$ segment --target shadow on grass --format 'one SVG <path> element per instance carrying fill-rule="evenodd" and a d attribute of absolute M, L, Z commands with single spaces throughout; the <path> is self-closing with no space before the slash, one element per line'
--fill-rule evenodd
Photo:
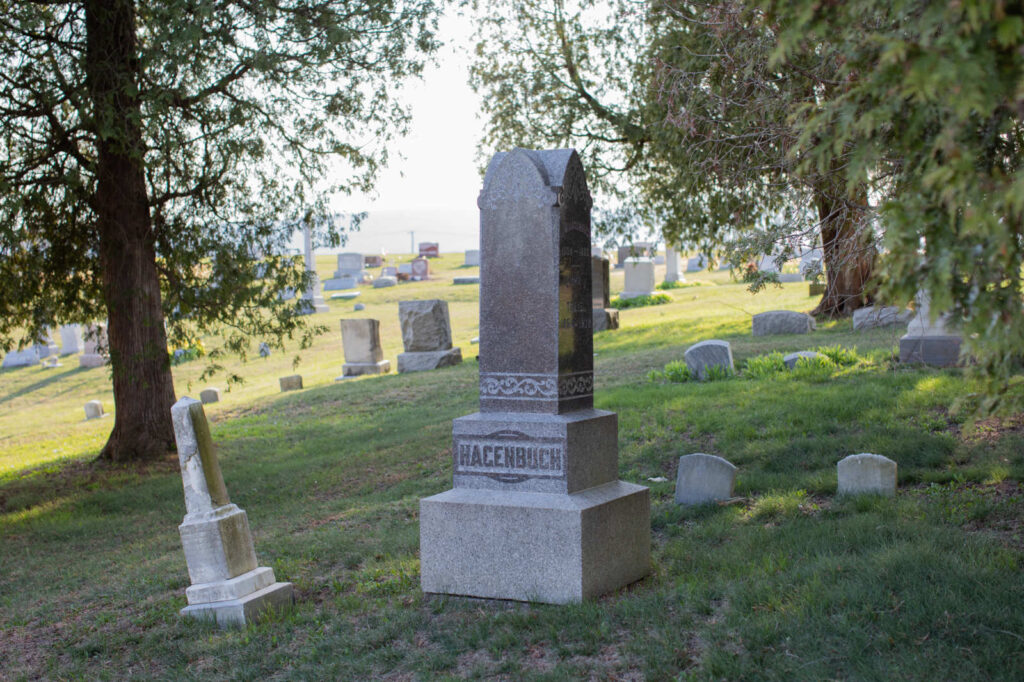
<path fill-rule="evenodd" d="M 16 372 L 45 371 L 46 377 L 0 397 L 0 404 L 6 403 L 52 385 L 67 378 L 89 371 L 89 368 L 75 367 L 69 367 L 60 372 L 60 368 L 41 370 L 39 366 L 32 367 L 13 368 L 2 370 L 0 377 L 8 376 Z"/>

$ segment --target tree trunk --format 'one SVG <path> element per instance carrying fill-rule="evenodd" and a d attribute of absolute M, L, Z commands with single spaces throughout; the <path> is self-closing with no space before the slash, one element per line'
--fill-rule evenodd
<path fill-rule="evenodd" d="M 159 458 L 173 450 L 174 442 L 170 411 L 174 398 L 162 309 L 153 233 L 145 182 L 142 138 L 140 128 L 141 110 L 137 94 L 139 67 L 136 51 L 135 9 L 133 0 L 86 0 L 86 73 L 92 102 L 97 143 L 95 208 L 97 215 L 104 298 L 108 313 L 108 338 L 113 376 L 115 419 L 112 432 L 99 457 L 119 462 Z"/>
<path fill-rule="evenodd" d="M 870 231 L 863 225 L 866 212 L 866 194 L 853 200 L 835 192 L 815 191 L 815 200 L 817 204 L 822 241 L 823 263 L 826 273 L 826 291 L 812 315 L 833 318 L 849 316 L 857 309 L 870 304 L 873 298 L 870 286 L 876 252 Z"/>

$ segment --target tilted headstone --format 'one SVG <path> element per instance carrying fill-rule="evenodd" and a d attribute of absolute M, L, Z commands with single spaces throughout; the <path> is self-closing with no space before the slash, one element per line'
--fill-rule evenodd
<path fill-rule="evenodd" d="M 594 331 L 610 330 L 619 328 L 619 310 L 610 308 L 610 264 L 608 259 L 591 255 L 591 259 L 593 320 L 592 321 Z"/>
<path fill-rule="evenodd" d="M 666 254 L 665 258 L 666 272 L 664 281 L 667 283 L 672 283 L 680 281 L 685 281 L 685 278 L 680 275 L 679 270 L 679 253 L 672 246 L 666 246 Z"/>
<path fill-rule="evenodd" d="M 384 359 L 380 335 L 380 320 L 368 319 L 341 319 L 341 329 L 345 361 L 340 379 L 353 376 L 388 373 L 390 369 L 390 362 Z"/>
<path fill-rule="evenodd" d="M 753 316 L 752 321 L 752 336 L 758 336 L 784 334 L 805 334 L 816 329 L 816 324 L 814 318 L 807 314 L 794 311 L 782 310 L 777 310 L 760 313 Z"/>
<path fill-rule="evenodd" d="M 191 583 L 186 590 L 187 606 L 181 610 L 180 615 L 215 621 L 221 627 L 242 626 L 254 621 L 266 610 L 288 608 L 294 603 L 293 584 L 277 582 L 272 568 L 259 567 L 245 511 L 230 502 L 201 402 L 184 396 L 171 409 L 184 491 L 186 513 L 179 529 Z"/>
<path fill-rule="evenodd" d="M 453 421 L 454 488 L 421 501 L 421 579 L 424 592 L 558 603 L 589 599 L 644 577 L 650 570 L 649 489 L 618 480 L 617 415 L 593 408 L 592 281 L 590 219 L 591 199 L 581 161 L 574 150 L 533 151 L 519 149 L 497 154 L 490 162 L 479 199 L 481 235 L 480 357 L 479 361 L 480 411 Z"/>
<path fill-rule="evenodd" d="M 795 368 L 797 364 L 801 359 L 812 360 L 822 356 L 818 353 L 813 351 L 798 351 L 785 355 L 783 361 L 787 368 L 791 370 Z"/>
<path fill-rule="evenodd" d="M 220 388 L 208 388 L 200 391 L 200 401 L 204 404 L 212 404 L 220 401 L 221 393 Z"/>
<path fill-rule="evenodd" d="M 906 324 L 912 316 L 909 310 L 893 306 L 884 307 L 880 306 L 867 306 L 854 311 L 852 320 L 854 331 L 864 331 L 877 328 Z"/>
<path fill-rule="evenodd" d="M 462 362 L 461 348 L 453 348 L 447 302 L 440 300 L 399 301 L 399 315 L 405 352 L 398 355 L 397 369 L 399 373 L 430 370 L 455 365 Z"/>
<path fill-rule="evenodd" d="M 41 360 L 38 348 L 35 346 L 31 346 L 21 350 L 11 350 L 3 356 L 2 368 L 9 368 L 31 366 L 40 364 Z"/>
<path fill-rule="evenodd" d="M 305 225 L 303 229 L 305 257 L 305 267 L 311 278 L 309 289 L 303 292 L 301 301 L 302 305 L 301 314 L 308 314 L 328 312 L 329 308 L 321 293 L 320 281 L 316 272 L 316 267 L 312 242 L 312 232 L 309 226 Z"/>
<path fill-rule="evenodd" d="M 650 258 L 630 258 L 625 261 L 624 266 L 625 284 L 619 298 L 626 299 L 652 294 L 655 287 L 654 264 Z"/>
<path fill-rule="evenodd" d="M 97 400 L 89 401 L 84 405 L 85 418 L 88 420 L 103 417 L 105 413 L 101 402 Z"/>
<path fill-rule="evenodd" d="M 844 495 L 873 494 L 887 496 L 895 495 L 897 484 L 897 464 L 892 460 L 883 456 L 875 454 L 862 453 L 848 456 L 838 462 L 837 467 L 838 486 L 837 494 Z"/>
<path fill-rule="evenodd" d="M 922 291 L 915 296 L 915 315 L 908 324 L 907 333 L 899 339 L 900 363 L 921 363 L 940 367 L 956 365 L 959 361 L 960 350 L 963 337 L 947 328 L 952 319 L 948 313 L 939 316 L 933 321 L 931 320 L 930 297 Z"/>
<path fill-rule="evenodd" d="M 301 390 L 303 387 L 302 375 L 291 375 L 279 378 L 279 382 L 280 390 L 283 392 L 294 390 Z"/>
<path fill-rule="evenodd" d="M 703 453 L 694 453 L 679 458 L 675 494 L 675 503 L 681 505 L 698 505 L 732 498 L 735 482 L 737 468 L 732 464 L 723 458 Z"/>
<path fill-rule="evenodd" d="M 59 330 L 61 341 L 60 355 L 64 356 L 82 352 L 84 346 L 82 326 L 78 324 L 71 324 L 69 325 L 62 325 Z"/>
<path fill-rule="evenodd" d="M 428 259 L 424 257 L 415 258 L 411 263 L 411 275 L 413 280 L 418 280 L 420 281 L 429 279 L 429 274 L 430 272 Z"/>
<path fill-rule="evenodd" d="M 465 253 L 464 266 L 480 266 L 480 251 L 475 249 L 472 250 L 466 250 Z"/>
<path fill-rule="evenodd" d="M 691 374 L 700 381 L 707 380 L 711 367 L 721 367 L 731 374 L 734 370 L 733 358 L 730 343 L 720 340 L 706 340 L 693 345 L 684 352 L 684 359 Z"/>

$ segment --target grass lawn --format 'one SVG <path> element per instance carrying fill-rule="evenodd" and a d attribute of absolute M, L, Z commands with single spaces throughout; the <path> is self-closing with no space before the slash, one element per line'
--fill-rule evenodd
<path fill-rule="evenodd" d="M 956 370 L 906 369 L 891 361 L 899 330 L 853 334 L 849 321 L 825 324 L 809 336 L 750 337 L 750 315 L 764 310 L 813 308 L 806 284 L 789 284 L 752 296 L 724 272 L 688 274 L 707 285 L 669 290 L 671 304 L 621 310 L 622 329 L 595 335 L 596 405 L 619 414 L 620 475 L 652 488 L 653 574 L 641 582 L 592 602 L 562 607 L 422 595 L 418 575 L 418 499 L 451 487 L 451 419 L 476 411 L 477 285 L 453 286 L 453 276 L 477 273 L 453 253 L 431 263 L 437 279 L 385 289 L 362 288 L 364 311 L 353 312 L 353 301 L 330 301 L 331 312 L 317 317 L 332 327 L 292 370 L 294 352 L 229 367 L 248 378 L 207 408 L 231 500 L 247 511 L 260 562 L 296 586 L 299 602 L 288 615 L 232 632 L 179 618 L 189 578 L 177 530 L 185 509 L 176 457 L 149 466 L 100 466 L 90 462 L 112 427 L 112 419 L 85 421 L 82 405 L 93 398 L 113 406 L 107 369 L 80 370 L 72 357 L 60 368 L 0 371 L 0 678 L 405 679 L 1024 679 L 1024 418 L 968 423 L 948 407 L 975 388 Z M 334 381 L 343 363 L 338 318 L 380 318 L 385 354 L 393 363 L 401 347 L 396 302 L 416 298 L 445 298 L 450 306 L 455 341 L 467 359 L 461 366 L 432 372 Z M 752 356 L 838 345 L 857 349 L 857 363 L 828 373 L 674 384 L 647 379 L 692 344 L 711 337 L 731 341 L 738 370 Z M 736 503 L 684 509 L 672 503 L 676 460 L 691 451 L 722 455 L 739 467 Z M 835 499 L 837 460 L 860 451 L 886 455 L 899 463 L 900 491 L 895 499 Z M 198 395 L 201 360 L 175 367 L 177 395 Z M 280 394 L 276 379 L 296 371 L 304 376 L 305 390 Z M 334 258 L 317 259 L 321 278 L 331 276 Z M 612 293 L 622 289 L 622 271 L 612 271 Z"/>

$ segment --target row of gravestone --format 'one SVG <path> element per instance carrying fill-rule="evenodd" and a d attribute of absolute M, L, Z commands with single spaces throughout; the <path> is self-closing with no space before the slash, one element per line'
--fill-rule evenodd
<path fill-rule="evenodd" d="M 674 498 L 678 505 L 698 505 L 716 502 L 722 502 L 734 499 L 734 490 L 737 473 L 737 467 L 722 457 L 701 453 L 696 453 L 679 457 Z M 862 453 L 847 456 L 837 463 L 837 495 L 858 495 L 869 494 L 885 496 L 895 496 L 897 484 L 897 464 L 892 460 L 877 454 Z"/>
<path fill-rule="evenodd" d="M 100 324 L 83 326 L 79 324 L 62 325 L 59 330 L 62 345 L 58 347 L 48 335 L 38 343 L 23 349 L 11 351 L 3 356 L 2 367 L 9 368 L 42 365 L 46 367 L 59 367 L 58 357 L 78 354 L 79 366 L 87 368 L 102 366 L 106 361 L 106 327 Z"/>

